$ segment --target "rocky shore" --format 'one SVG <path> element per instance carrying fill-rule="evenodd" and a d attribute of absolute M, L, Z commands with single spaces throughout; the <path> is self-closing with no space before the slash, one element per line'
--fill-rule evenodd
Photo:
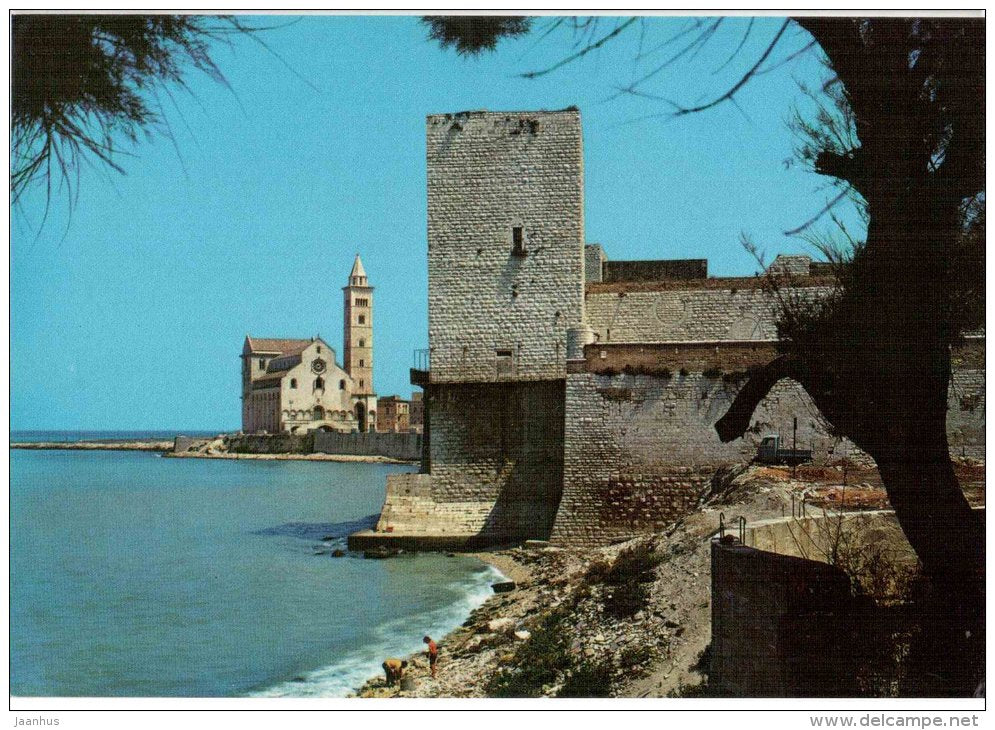
<path fill-rule="evenodd" d="M 749 522 L 791 515 L 792 505 L 804 499 L 812 508 L 874 509 L 884 506 L 887 499 L 875 469 L 849 469 L 848 488 L 841 493 L 842 469 L 833 467 L 785 468 L 752 466 L 717 474 L 698 509 L 665 532 L 604 548 L 589 550 L 567 549 L 538 544 L 480 555 L 517 584 L 512 592 L 496 594 L 473 613 L 461 627 L 439 640 L 440 656 L 437 679 L 430 678 L 425 654 L 412 655 L 401 686 L 388 687 L 382 675 L 366 681 L 354 697 L 685 697 L 703 694 L 707 685 L 708 649 L 711 639 L 710 578 L 710 540 L 719 532 L 720 514 L 730 526 L 741 516 Z M 984 503 L 983 465 L 958 463 L 959 475 L 972 502 Z"/>

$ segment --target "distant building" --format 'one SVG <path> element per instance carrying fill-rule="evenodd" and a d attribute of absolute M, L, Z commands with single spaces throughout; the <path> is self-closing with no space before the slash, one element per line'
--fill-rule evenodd
<path fill-rule="evenodd" d="M 409 409 L 410 427 L 410 432 L 423 433 L 424 417 L 424 408 L 423 393 L 419 391 L 412 393 Z"/>
<path fill-rule="evenodd" d="M 347 285 L 343 287 L 345 320 L 344 327 L 345 356 L 343 366 L 337 364 L 335 350 L 319 337 L 307 339 L 280 339 L 246 336 L 242 352 L 242 432 L 303 433 L 314 430 L 350 432 L 375 430 L 377 415 L 377 399 L 373 387 L 372 335 L 372 293 L 361 260 L 357 254 Z"/>
<path fill-rule="evenodd" d="M 410 427 L 409 402 L 402 399 L 395 394 L 378 399 L 377 406 L 377 422 L 379 431 L 401 433 L 408 432 Z"/>

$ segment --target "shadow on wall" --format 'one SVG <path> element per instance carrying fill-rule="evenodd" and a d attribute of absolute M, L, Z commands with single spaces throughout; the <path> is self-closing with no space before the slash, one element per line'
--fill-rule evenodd
<path fill-rule="evenodd" d="M 502 388 L 495 416 L 499 421 L 501 465 L 499 475 L 500 488 L 492 510 L 485 520 L 481 535 L 501 535 L 509 542 L 518 542 L 528 539 L 549 540 L 563 490 L 564 382 L 559 382 L 519 383 Z"/>

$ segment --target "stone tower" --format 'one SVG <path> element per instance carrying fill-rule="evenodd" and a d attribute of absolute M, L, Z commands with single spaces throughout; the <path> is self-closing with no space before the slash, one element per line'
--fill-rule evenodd
<path fill-rule="evenodd" d="M 560 111 L 508 112 L 476 111 L 427 117 L 429 336 L 432 382 L 552 381 L 565 378 L 567 331 L 582 324 L 584 301 L 584 242 L 582 137 L 579 111 L 573 108 Z"/>
<path fill-rule="evenodd" d="M 347 284 L 343 289 L 344 295 L 344 368 L 351 377 L 358 388 L 356 394 L 374 394 L 373 379 L 373 287 L 369 286 L 367 276 L 359 255 L 357 254 Z"/>

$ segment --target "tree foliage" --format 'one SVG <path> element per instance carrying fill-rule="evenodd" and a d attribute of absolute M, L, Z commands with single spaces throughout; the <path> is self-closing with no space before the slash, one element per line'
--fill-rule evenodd
<path fill-rule="evenodd" d="M 45 182 L 50 197 L 54 180 L 69 185 L 86 159 L 120 172 L 121 141 L 136 142 L 140 136 L 170 132 L 163 124 L 162 95 L 171 98 L 170 86 L 185 87 L 184 74 L 191 67 L 222 83 L 226 81 L 211 56 L 212 44 L 233 34 L 252 32 L 235 18 L 179 15 L 81 15 L 20 13 L 12 15 L 11 162 L 11 193 L 15 203 L 34 182 Z"/>
<path fill-rule="evenodd" d="M 516 37 L 526 34 L 531 30 L 532 18 L 517 16 L 427 16 L 422 20 L 429 28 L 429 36 L 443 47 L 452 47 L 461 56 L 475 56 L 485 51 L 494 50 L 500 39 Z"/>

